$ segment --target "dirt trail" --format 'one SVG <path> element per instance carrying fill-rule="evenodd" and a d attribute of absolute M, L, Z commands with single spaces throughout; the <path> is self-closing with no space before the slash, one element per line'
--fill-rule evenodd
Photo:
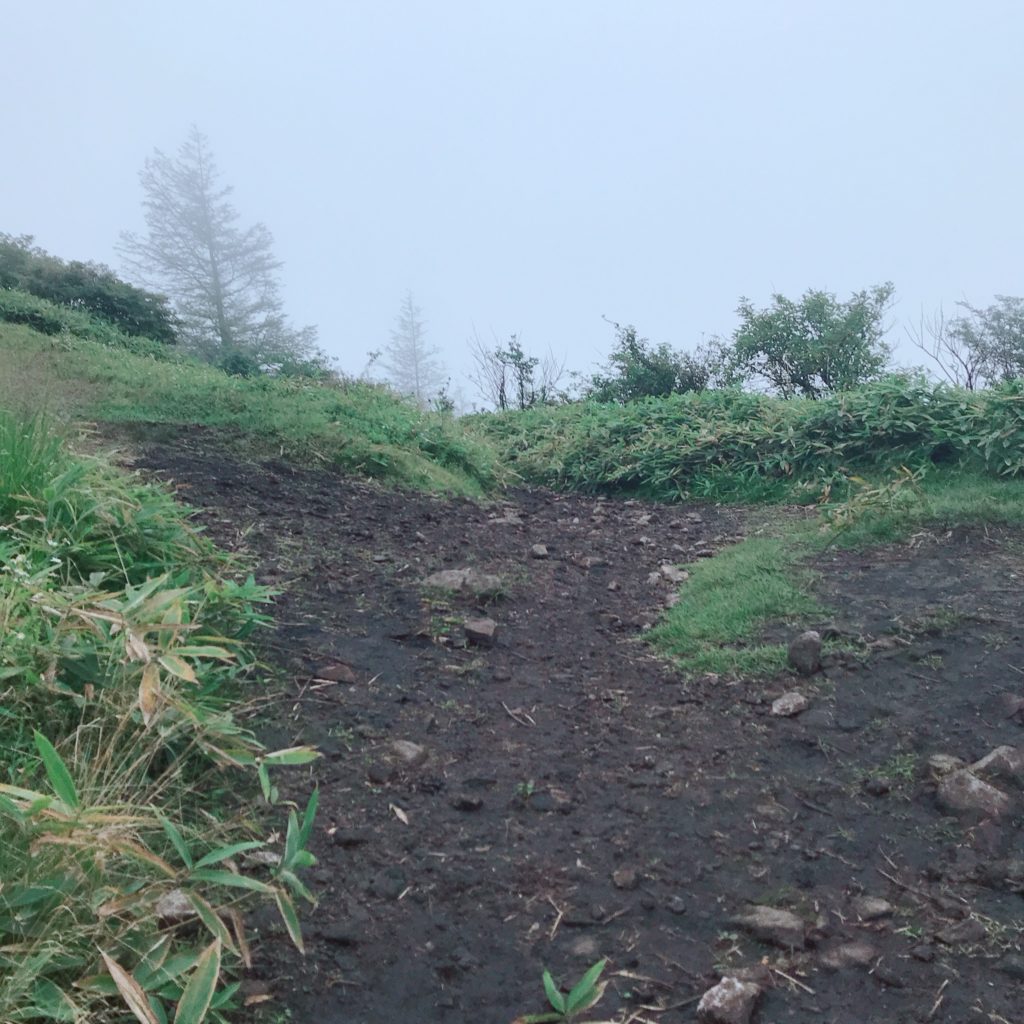
<path fill-rule="evenodd" d="M 544 1009 L 541 969 L 569 982 L 605 955 L 611 982 L 597 1017 L 670 1024 L 696 1020 L 696 1001 L 722 974 L 746 971 L 766 989 L 754 1020 L 853 1024 L 928 1021 L 1022 1023 L 1024 868 L 1020 777 L 989 778 L 1013 803 L 999 815 L 952 813 L 937 799 L 932 754 L 950 754 L 971 763 L 1001 744 L 1024 748 L 1024 655 L 1019 611 L 1024 561 L 1019 538 L 969 533 L 856 556 L 837 554 L 823 569 L 835 627 L 873 647 L 869 660 L 834 659 L 813 679 L 730 684 L 710 679 L 686 682 L 648 652 L 640 637 L 672 591 L 659 566 L 704 557 L 744 533 L 740 511 L 520 492 L 493 506 L 400 494 L 279 463 L 246 463 L 224 453 L 211 432 L 193 431 L 160 443 L 133 437 L 137 468 L 172 481 L 217 542 L 253 558 L 259 581 L 282 586 L 271 649 L 292 680 L 267 737 L 273 745 L 316 742 L 325 755 L 314 774 L 322 793 L 311 876 L 320 904 L 307 918 L 308 956 L 293 954 L 272 915 L 258 916 L 257 969 L 246 990 L 271 994 L 259 1019 L 376 1024 L 401 1021 L 502 1023 Z M 424 589 L 420 581 L 435 571 L 469 566 L 502 578 L 502 594 L 491 598 Z M 762 904 L 800 915 L 800 930 L 759 939 L 735 919 Z M 771 700 L 796 686 L 812 699 L 810 709 L 794 719 L 772 716 Z M 498 623 L 493 644 L 467 642 L 462 624 L 480 616 Z"/>

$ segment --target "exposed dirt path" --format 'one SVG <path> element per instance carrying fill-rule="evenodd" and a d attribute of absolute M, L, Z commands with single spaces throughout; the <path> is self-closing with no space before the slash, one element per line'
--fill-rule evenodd
<path fill-rule="evenodd" d="M 258 918 L 256 989 L 271 994 L 260 1019 L 373 1024 L 402 1021 L 507 1024 L 518 1014 L 543 1011 L 542 966 L 568 982 L 605 955 L 611 983 L 596 1017 L 670 1023 L 696 1020 L 696 1001 L 722 974 L 746 971 L 765 987 L 757 1021 L 1022 1023 L 1024 863 L 1020 778 L 989 778 L 1013 802 L 998 814 L 953 814 L 938 800 L 930 756 L 949 753 L 971 763 L 1001 744 L 1024 747 L 1024 657 L 1020 613 L 1024 560 L 1018 538 L 970 534 L 857 556 L 837 554 L 824 568 L 836 626 L 874 646 L 869 661 L 834 660 L 814 679 L 731 684 L 709 679 L 685 682 L 640 641 L 672 590 L 658 567 L 705 556 L 744 532 L 742 512 L 711 507 L 673 507 L 522 491 L 493 506 L 396 493 L 278 463 L 247 464 L 223 453 L 211 432 L 194 431 L 166 443 L 132 440 L 138 468 L 172 481 L 217 542 L 253 558 L 259 581 L 284 587 L 271 646 L 292 685 L 269 730 L 273 745 L 315 742 L 326 755 L 313 774 L 322 792 L 312 875 L 320 906 L 307 917 L 308 956 L 293 954 L 271 914 Z M 469 566 L 502 578 L 502 596 L 489 598 L 424 589 L 428 573 Z M 756 903 L 795 912 L 802 927 L 763 942 L 734 920 Z M 796 719 L 772 716 L 770 701 L 799 684 L 812 706 Z M 484 615 L 498 624 L 492 645 L 467 642 L 462 623 Z"/>

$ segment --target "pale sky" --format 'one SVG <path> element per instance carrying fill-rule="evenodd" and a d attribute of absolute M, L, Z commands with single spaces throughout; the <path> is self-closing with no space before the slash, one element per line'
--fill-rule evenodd
<path fill-rule="evenodd" d="M 898 290 L 891 341 L 900 342 L 902 321 L 966 297 L 983 306 L 996 294 L 1022 295 L 1021 248 L 1024 235 L 1024 4 L 999 0 L 819 0 L 732 0 L 698 3 L 667 0 L 477 0 L 289 2 L 7 0 L 3 14 L 4 157 L 0 162 L 0 231 L 31 235 L 54 255 L 117 264 L 118 232 L 142 229 L 138 171 L 155 147 L 174 153 L 194 122 L 206 133 L 244 224 L 262 220 L 275 236 L 289 315 L 296 324 L 318 324 L 321 344 L 350 373 L 362 370 L 368 350 L 384 347 L 406 290 L 411 290 L 454 376 L 464 369 L 473 325 L 484 338 L 520 333 L 527 351 L 552 350 L 583 371 L 606 358 L 614 338 L 601 316 L 636 325 L 642 335 L 690 350 L 706 335 L 732 333 L 739 296 L 767 305 L 773 290 L 795 297 L 811 287 L 847 294 L 892 279 Z M 897 353 L 904 364 L 922 359 L 905 343 Z"/>

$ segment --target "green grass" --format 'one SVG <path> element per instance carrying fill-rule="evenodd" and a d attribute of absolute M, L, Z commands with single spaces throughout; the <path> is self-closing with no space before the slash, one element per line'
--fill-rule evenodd
<path fill-rule="evenodd" d="M 192 530 L 171 495 L 116 472 L 101 462 L 72 457 L 43 421 L 0 412 L 0 1021 L 121 1022 L 129 1017 L 108 960 L 134 974 L 161 1020 L 171 1016 L 187 990 L 210 989 L 213 1009 L 193 1019 L 220 1021 L 234 997 L 225 977 L 241 959 L 240 939 L 229 925 L 242 897 L 276 901 L 297 939 L 293 897 L 308 895 L 294 870 L 311 862 L 304 849 L 313 817 L 290 814 L 280 867 L 255 873 L 237 859 L 244 850 L 264 845 L 253 807 L 260 786 L 272 797 L 269 766 L 307 761 L 310 751 L 265 754 L 232 713 L 241 696 L 261 680 L 247 640 L 264 620 L 259 609 L 269 596 Z M 187 901 L 192 917 L 174 926 L 160 920 L 158 903 L 174 891 Z"/>
<path fill-rule="evenodd" d="M 450 416 L 422 412 L 384 387 L 364 382 L 232 377 L 218 369 L 192 361 L 157 358 L 113 349 L 84 339 L 46 337 L 26 327 L 0 324 L 0 355 L 10 369 L 6 385 L 0 382 L 0 401 L 23 410 L 40 408 L 65 417 L 128 422 L 204 425 L 223 429 L 252 453 L 287 457 L 397 484 L 432 491 L 479 495 L 496 485 L 499 467 L 492 446 L 466 431 Z"/>
<path fill-rule="evenodd" d="M 680 600 L 649 635 L 650 641 L 688 672 L 710 672 L 730 677 L 765 678 L 785 671 L 786 646 L 764 638 L 786 628 L 789 633 L 829 614 L 815 596 L 816 564 L 831 548 L 858 549 L 888 543 L 899 543 L 922 529 L 942 532 L 960 528 L 1024 525 L 1024 480 L 995 478 L 978 472 L 934 467 L 926 474 L 895 473 L 876 482 L 855 479 L 845 500 L 823 504 L 819 520 L 779 521 L 770 535 L 756 535 L 688 567 L 690 576 L 680 591 Z"/>
<path fill-rule="evenodd" d="M 709 672 L 732 676 L 761 676 L 774 674 L 785 667 L 786 651 L 783 645 L 760 642 L 766 625 L 792 623 L 824 612 L 811 593 L 811 574 L 802 564 L 812 546 L 807 530 L 793 530 L 784 537 L 753 537 L 689 567 L 690 576 L 680 591 L 680 599 L 648 637 L 660 649 L 673 657 L 686 672 Z"/>

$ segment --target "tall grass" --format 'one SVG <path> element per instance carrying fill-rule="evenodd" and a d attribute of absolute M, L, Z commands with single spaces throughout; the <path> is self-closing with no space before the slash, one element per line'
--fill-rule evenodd
<path fill-rule="evenodd" d="M 233 716 L 230 702 L 258 678 L 245 638 L 262 623 L 268 592 L 242 577 L 188 525 L 168 494 L 119 475 L 98 462 L 72 458 L 42 422 L 0 413 L 0 1021 L 122 1021 L 129 1015 L 148 1022 L 221 1020 L 234 995 L 224 971 L 248 958 L 239 900 L 256 897 L 275 901 L 296 941 L 301 943 L 293 897 L 309 895 L 295 871 L 312 861 L 305 851 L 315 805 L 301 819 L 289 812 L 286 842 L 260 867 L 243 860 L 265 846 L 250 811 L 234 794 L 247 790 L 238 772 L 251 772 L 250 792 L 275 798 L 268 771 L 276 764 L 304 763 L 314 755 L 303 749 L 266 754 Z"/>
<path fill-rule="evenodd" d="M 858 472 L 885 473 L 899 465 L 961 467 L 1006 478 L 1024 474 L 1024 382 L 1012 382 L 984 392 L 970 392 L 913 378 L 892 378 L 823 400 L 785 400 L 733 391 L 683 394 L 622 405 L 587 403 L 476 418 L 475 427 L 495 444 L 510 467 L 528 481 L 565 489 L 635 493 L 662 500 L 698 497 L 737 501 L 816 499 L 824 490 L 842 488 L 850 475 Z"/>

